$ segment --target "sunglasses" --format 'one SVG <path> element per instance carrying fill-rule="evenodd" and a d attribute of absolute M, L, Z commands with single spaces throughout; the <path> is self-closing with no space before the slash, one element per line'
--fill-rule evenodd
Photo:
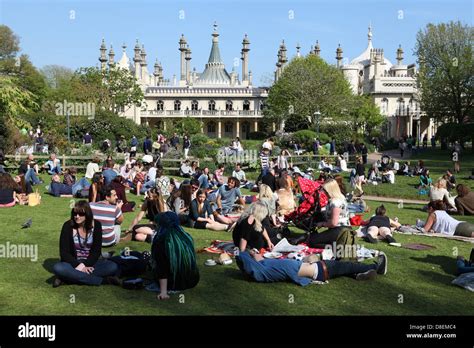
<path fill-rule="evenodd" d="M 195 190 L 199 189 L 200 188 L 196 186 L 192 186 L 192 189 Z"/>
<path fill-rule="evenodd" d="M 82 212 L 75 212 L 74 211 L 73 216 L 78 216 L 83 217 L 87 214 L 86 213 Z"/>

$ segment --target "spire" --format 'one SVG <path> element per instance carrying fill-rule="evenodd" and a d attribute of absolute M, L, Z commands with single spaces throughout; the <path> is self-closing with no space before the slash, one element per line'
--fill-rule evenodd
<path fill-rule="evenodd" d="M 129 64 L 130 66 L 130 62 L 128 57 L 126 53 L 126 49 L 127 47 L 125 43 L 122 46 L 122 56 L 118 63 L 120 68 L 129 70 L 130 69 Z"/>
<path fill-rule="evenodd" d="M 401 44 L 400 44 L 398 49 L 397 50 L 397 59 L 398 65 L 402 65 L 403 59 L 403 54 L 404 52 L 401 46 Z"/>
<path fill-rule="evenodd" d="M 141 59 L 141 63 L 142 65 L 146 65 L 146 53 L 145 49 L 144 44 L 142 44 L 141 53 L 140 52 Z"/>
<path fill-rule="evenodd" d="M 314 49 L 315 55 L 319 57 L 320 55 L 320 50 L 321 52 L 319 42 L 317 39 L 316 44 Z"/>
<path fill-rule="evenodd" d="M 299 43 L 297 43 L 296 48 L 297 52 L 296 55 L 297 57 L 301 57 L 300 51 L 301 47 Z"/>
<path fill-rule="evenodd" d="M 343 58 L 343 51 L 340 44 L 339 43 L 337 50 L 336 48 L 336 53 L 337 67 L 341 67 L 341 62 Z"/>
<path fill-rule="evenodd" d="M 372 28 L 371 23 L 369 23 L 368 32 L 368 41 L 369 45 L 371 45 L 372 37 L 373 36 L 372 32 Z"/>
<path fill-rule="evenodd" d="M 141 49 L 137 38 L 136 40 L 136 44 L 134 48 L 134 53 L 135 51 L 134 58 L 134 62 L 137 63 L 141 61 Z"/>
<path fill-rule="evenodd" d="M 114 59 L 115 55 L 112 44 L 110 47 L 109 54 L 109 66 L 111 66 L 115 64 Z"/>
<path fill-rule="evenodd" d="M 249 46 L 250 44 L 247 34 L 245 34 L 242 43 L 241 57 L 242 63 L 242 83 L 245 84 L 249 81 L 248 70 L 248 53 L 250 50 Z"/>
<path fill-rule="evenodd" d="M 200 76 L 197 82 L 203 84 L 231 84 L 231 78 L 229 74 L 225 69 L 225 67 L 220 55 L 218 40 L 219 35 L 217 31 L 217 24 L 218 23 L 214 22 L 214 30 L 212 34 L 212 46 L 208 61 L 204 71 Z"/>
<path fill-rule="evenodd" d="M 105 41 L 103 38 L 102 41 L 100 48 L 100 55 L 99 60 L 101 64 L 101 69 L 105 69 L 106 67 L 107 58 L 106 53 L 106 46 Z"/>

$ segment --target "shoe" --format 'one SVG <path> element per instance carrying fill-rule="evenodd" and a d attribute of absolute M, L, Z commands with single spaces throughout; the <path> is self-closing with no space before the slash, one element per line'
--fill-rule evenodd
<path fill-rule="evenodd" d="M 62 285 L 63 283 L 63 282 L 60 278 L 56 277 L 53 282 L 52 286 L 54 287 L 52 288 L 56 288 Z"/>
<path fill-rule="evenodd" d="M 382 252 L 381 251 L 378 257 L 377 268 L 377 273 L 383 275 L 384 275 L 387 273 L 388 265 L 388 260 L 386 254 Z"/>
<path fill-rule="evenodd" d="M 104 284 L 116 285 L 117 286 L 122 286 L 123 282 L 116 276 L 109 276 L 105 278 L 104 279 Z"/>
<path fill-rule="evenodd" d="M 396 241 L 393 236 L 389 235 L 386 235 L 385 239 L 387 242 L 388 243 L 396 243 Z"/>
<path fill-rule="evenodd" d="M 373 269 L 372 269 L 362 273 L 360 273 L 356 274 L 356 278 L 355 279 L 359 281 L 372 280 L 376 278 L 377 276 L 377 271 Z"/>
<path fill-rule="evenodd" d="M 364 240 L 369 243 L 375 244 L 378 243 L 378 239 L 376 239 L 369 234 L 367 233 L 365 237 L 364 235 Z"/>

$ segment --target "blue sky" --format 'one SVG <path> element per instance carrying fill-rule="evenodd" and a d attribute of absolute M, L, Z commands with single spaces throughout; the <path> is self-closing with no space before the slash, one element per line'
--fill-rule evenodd
<path fill-rule="evenodd" d="M 396 49 L 400 43 L 405 51 L 405 63 L 415 63 L 413 51 L 417 31 L 428 23 L 437 23 L 458 20 L 471 25 L 474 17 L 473 2 L 469 0 L 312 0 L 232 0 L 228 1 L 202 0 L 172 1 L 155 0 L 113 1 L 107 0 L 81 1 L 21 0 L 0 0 L 0 23 L 10 26 L 20 37 L 22 52 L 28 54 L 35 65 L 41 67 L 51 64 L 62 65 L 74 69 L 83 66 L 94 66 L 98 63 L 99 47 L 103 37 L 108 47 L 113 43 L 117 61 L 121 57 L 122 43 L 127 43 L 127 56 L 132 57 L 136 38 L 145 45 L 150 72 L 156 58 L 162 62 L 165 78 L 172 78 L 173 74 L 179 75 L 179 60 L 178 41 L 183 32 L 192 50 L 191 66 L 202 71 L 210 53 L 212 26 L 215 20 L 219 26 L 221 54 L 227 69 L 231 71 L 235 58 L 240 58 L 242 37 L 247 33 L 251 43 L 249 67 L 252 71 L 254 85 L 265 85 L 273 75 L 279 43 L 285 38 L 290 58 L 295 55 L 297 41 L 302 46 L 301 52 L 306 54 L 317 39 L 321 47 L 321 56 L 330 63 L 335 63 L 335 51 L 339 42 L 349 60 L 359 55 L 367 47 L 367 28 L 370 22 L 373 28 L 373 45 L 377 48 L 383 48 L 386 58 L 395 63 Z"/>

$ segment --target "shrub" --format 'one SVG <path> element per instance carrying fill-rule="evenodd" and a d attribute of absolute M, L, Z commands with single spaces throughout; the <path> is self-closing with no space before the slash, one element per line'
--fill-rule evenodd
<path fill-rule="evenodd" d="M 191 142 L 192 146 L 201 146 L 205 144 L 210 140 L 206 135 L 200 134 L 196 134 L 191 136 Z"/>
<path fill-rule="evenodd" d="M 293 133 L 292 139 L 296 142 L 301 144 L 305 149 L 311 149 L 315 138 L 317 137 L 316 132 L 309 130 L 300 130 L 300 131 Z"/>

